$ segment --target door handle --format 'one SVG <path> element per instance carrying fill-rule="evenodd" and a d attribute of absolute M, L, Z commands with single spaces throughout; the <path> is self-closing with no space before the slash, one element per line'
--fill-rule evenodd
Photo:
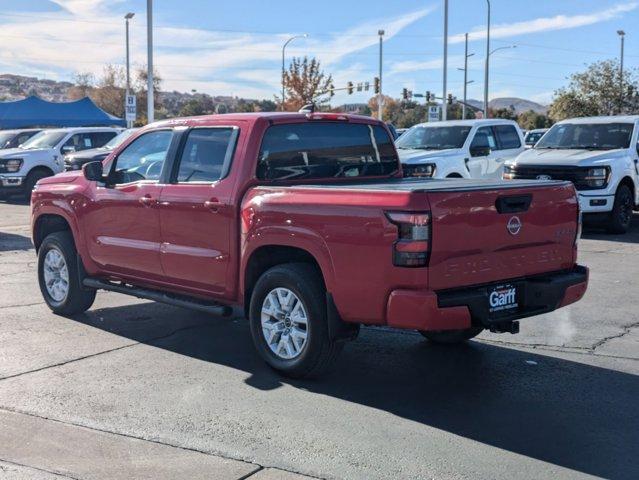
<path fill-rule="evenodd" d="M 147 194 L 139 198 L 139 202 L 145 206 L 152 206 L 155 201 L 151 196 Z"/>
<path fill-rule="evenodd" d="M 219 199 L 213 198 L 212 199 L 205 201 L 204 204 L 205 208 L 212 210 L 212 211 L 217 212 L 218 209 L 223 206 L 223 203 L 218 200 Z"/>

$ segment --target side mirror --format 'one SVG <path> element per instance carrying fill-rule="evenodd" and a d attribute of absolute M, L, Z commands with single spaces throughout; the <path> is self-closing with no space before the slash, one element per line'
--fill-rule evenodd
<path fill-rule="evenodd" d="M 483 147 L 479 146 L 481 147 L 471 147 L 470 149 L 470 153 L 471 157 L 475 157 L 488 156 L 491 152 L 491 151 L 489 147 Z"/>
<path fill-rule="evenodd" d="M 61 149 L 62 154 L 65 155 L 70 153 L 74 153 L 76 150 L 74 146 L 63 146 Z"/>
<path fill-rule="evenodd" d="M 104 181 L 103 174 L 103 167 L 102 162 L 98 161 L 94 161 L 88 163 L 83 166 L 83 174 L 86 179 L 90 181 Z"/>

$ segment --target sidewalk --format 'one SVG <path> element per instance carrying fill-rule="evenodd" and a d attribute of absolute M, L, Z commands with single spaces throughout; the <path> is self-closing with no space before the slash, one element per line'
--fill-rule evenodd
<path fill-rule="evenodd" d="M 14 480 L 30 479 L 45 480 L 63 479 L 86 480 L 102 479 L 117 480 L 199 479 L 218 480 L 302 480 L 311 478 L 280 470 L 262 467 L 256 464 L 230 459 L 156 442 L 139 439 L 125 435 L 110 433 L 25 414 L 0 409 L 0 478 Z"/>

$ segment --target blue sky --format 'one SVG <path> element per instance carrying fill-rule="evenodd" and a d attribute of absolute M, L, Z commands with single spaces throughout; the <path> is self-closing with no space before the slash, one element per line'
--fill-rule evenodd
<path fill-rule="evenodd" d="M 233 2 L 194 0 L 155 0 L 155 63 L 164 80 L 164 89 L 271 99 L 279 90 L 282 42 L 293 34 L 308 33 L 308 38 L 295 40 L 287 49 L 287 57 L 306 55 L 319 57 L 326 71 L 334 75 L 336 87 L 371 80 L 377 73 L 377 29 L 385 28 L 384 92 L 398 98 L 404 86 L 417 92 L 442 91 L 443 0 L 367 0 L 307 2 L 288 0 L 237 0 Z M 566 77 L 593 61 L 619 56 L 618 28 L 626 31 L 626 65 L 634 68 L 639 58 L 639 0 L 492 0 L 492 48 L 517 46 L 491 55 L 491 97 L 516 96 L 548 103 L 554 90 L 566 84 Z M 132 63 L 139 65 L 146 64 L 145 0 L 0 0 L 0 72 L 24 74 L 61 80 L 71 80 L 75 72 L 90 71 L 98 75 L 105 63 L 124 63 L 123 14 L 129 11 L 137 13 L 132 22 Z M 486 8 L 485 0 L 449 0 L 449 92 L 462 97 L 463 73 L 463 32 L 471 32 L 469 74 L 469 98 L 482 98 Z M 332 103 L 363 102 L 370 98 L 367 93 L 338 94 Z"/>

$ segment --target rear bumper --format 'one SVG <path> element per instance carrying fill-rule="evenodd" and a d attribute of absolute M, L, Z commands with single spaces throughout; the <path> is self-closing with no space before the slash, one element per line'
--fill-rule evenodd
<path fill-rule="evenodd" d="M 521 290 L 521 300 L 519 308 L 512 313 L 494 318 L 489 313 L 488 291 L 497 284 L 474 286 L 438 292 L 428 291 L 398 290 L 392 292 L 387 303 L 387 325 L 398 328 L 436 331 L 465 329 L 476 326 L 491 328 L 523 318 L 546 313 L 575 302 L 582 298 L 588 286 L 588 268 L 581 266 L 577 266 L 570 271 L 557 272 L 519 279 L 505 280 L 499 283 L 515 283 Z"/>

